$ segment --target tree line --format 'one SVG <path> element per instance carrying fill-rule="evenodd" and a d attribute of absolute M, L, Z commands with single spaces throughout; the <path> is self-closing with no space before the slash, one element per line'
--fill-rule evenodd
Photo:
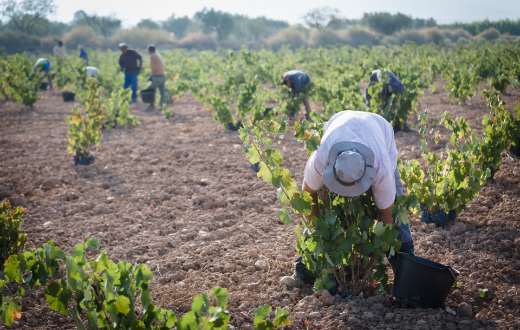
<path fill-rule="evenodd" d="M 416 18 L 400 13 L 395 14 L 384 12 L 365 13 L 360 19 L 345 19 L 337 8 L 323 7 L 312 9 L 302 17 L 303 24 L 291 25 L 285 21 L 261 17 L 252 18 L 244 15 L 233 14 L 211 8 L 203 8 L 191 17 L 172 14 L 167 19 L 160 21 L 147 18 L 141 20 L 133 28 L 123 29 L 121 20 L 115 17 L 92 14 L 79 10 L 73 15 L 73 19 L 67 23 L 52 20 L 48 18 L 57 10 L 54 0 L 0 0 L 0 51 L 8 52 L 48 50 L 55 39 L 68 39 L 73 48 L 79 45 L 95 48 L 109 48 L 122 39 L 136 39 L 136 46 L 151 40 L 167 47 L 178 46 L 188 48 L 231 48 L 267 46 L 273 48 L 271 44 L 299 44 L 297 38 L 306 39 L 312 37 L 319 41 L 314 44 L 304 43 L 304 46 L 322 46 L 321 38 L 325 40 L 327 46 L 331 38 L 343 42 L 361 36 L 361 44 L 375 44 L 374 40 L 381 42 L 388 36 L 414 42 L 437 40 L 431 37 L 431 30 L 421 35 L 411 35 L 406 31 L 430 29 L 449 29 L 463 31 L 471 37 L 493 30 L 500 34 L 520 35 L 520 20 L 485 21 L 470 23 L 456 23 L 448 25 L 439 25 L 434 18 Z"/>

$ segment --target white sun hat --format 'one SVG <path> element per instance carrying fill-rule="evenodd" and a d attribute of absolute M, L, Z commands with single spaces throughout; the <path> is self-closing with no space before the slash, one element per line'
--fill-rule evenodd
<path fill-rule="evenodd" d="M 355 142 L 338 142 L 330 149 L 328 163 L 323 174 L 323 182 L 329 190 L 339 195 L 347 197 L 355 197 L 360 195 L 369 190 L 372 185 L 375 176 L 374 161 L 374 154 L 372 150 L 363 144 Z"/>

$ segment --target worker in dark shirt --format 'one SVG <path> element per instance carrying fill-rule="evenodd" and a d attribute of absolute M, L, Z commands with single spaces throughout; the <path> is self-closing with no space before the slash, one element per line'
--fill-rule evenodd
<path fill-rule="evenodd" d="M 124 73 L 124 88 L 126 89 L 130 87 L 132 91 L 132 103 L 135 103 L 137 100 L 138 76 L 141 70 L 143 64 L 143 60 L 140 54 L 136 51 L 132 49 L 129 49 L 127 45 L 122 42 L 119 46 L 122 53 L 119 59 L 119 64 L 121 69 Z"/>
<path fill-rule="evenodd" d="M 404 91 L 404 87 L 403 85 L 395 73 L 388 71 L 383 72 L 383 71 L 378 69 L 373 71 L 370 76 L 370 81 L 368 86 L 365 91 L 365 102 L 369 107 L 372 96 L 370 94 L 370 87 L 374 86 L 378 83 L 382 82 L 383 84 L 382 90 L 381 90 L 379 95 L 382 106 L 384 108 L 387 106 L 391 95 L 396 94 L 402 94 Z"/>
<path fill-rule="evenodd" d="M 309 93 L 313 85 L 310 78 L 308 74 L 302 71 L 298 70 L 292 70 L 285 73 L 282 77 L 282 83 L 291 89 L 294 107 L 294 108 L 289 109 L 289 117 L 293 118 L 299 110 L 302 102 L 305 106 L 306 114 L 306 118 L 309 119 L 310 117 L 311 109 L 309 101 Z"/>

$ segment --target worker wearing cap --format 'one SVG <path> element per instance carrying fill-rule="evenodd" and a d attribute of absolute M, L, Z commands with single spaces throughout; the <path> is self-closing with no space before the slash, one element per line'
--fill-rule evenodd
<path fill-rule="evenodd" d="M 383 82 L 383 87 L 380 93 L 380 97 L 382 102 L 382 107 L 385 108 L 388 104 L 391 95 L 400 94 L 404 93 L 404 87 L 399 79 L 396 74 L 390 71 L 383 72 L 383 71 L 378 69 L 373 71 L 370 76 L 370 81 L 368 86 L 365 90 L 365 103 L 370 106 L 371 95 L 369 89 L 373 86 L 380 82 Z"/>
<path fill-rule="evenodd" d="M 133 103 L 137 102 L 138 75 L 142 68 L 143 60 L 140 54 L 136 51 L 132 49 L 129 49 L 127 45 L 123 43 L 119 44 L 119 48 L 121 51 L 121 55 L 119 59 L 119 64 L 121 69 L 124 73 L 124 89 L 131 88 L 132 92 L 131 98 Z"/>
<path fill-rule="evenodd" d="M 37 76 L 40 82 L 44 79 L 47 79 L 47 82 L 50 89 L 52 89 L 52 79 L 50 74 L 51 64 L 48 58 L 39 58 L 35 63 L 32 69 L 31 76 L 32 77 Z"/>
<path fill-rule="evenodd" d="M 309 100 L 309 93 L 312 87 L 312 82 L 309 75 L 303 71 L 297 70 L 292 70 L 283 74 L 282 79 L 282 83 L 291 89 L 292 95 L 295 98 L 301 99 L 305 107 L 306 111 L 306 118 L 309 119 L 311 111 Z M 299 110 L 299 108 L 294 109 L 289 109 L 289 117 L 293 118 Z M 298 107 L 302 104 L 298 102 Z"/>
<path fill-rule="evenodd" d="M 317 201 L 318 192 L 323 189 L 344 197 L 357 197 L 370 190 L 376 206 L 379 210 L 381 220 L 386 224 L 393 224 L 392 209 L 396 197 L 404 194 L 397 167 L 397 159 L 398 155 L 392 125 L 381 116 L 374 113 L 354 111 L 343 111 L 334 115 L 324 126 L 324 133 L 319 148 L 311 155 L 306 164 L 304 172 L 303 189 L 311 194 L 313 201 Z M 413 253 L 413 243 L 409 226 L 401 223 L 398 228 L 401 242 L 401 252 Z M 297 261 L 295 276 L 301 277 L 297 270 L 302 268 L 301 259 Z M 312 209 L 316 210 L 316 203 Z"/>

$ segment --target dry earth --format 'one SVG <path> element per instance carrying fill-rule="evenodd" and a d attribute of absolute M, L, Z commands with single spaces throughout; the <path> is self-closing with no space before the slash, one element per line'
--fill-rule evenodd
<path fill-rule="evenodd" d="M 284 226 L 277 221 L 278 206 L 273 188 L 261 182 L 249 168 L 236 133 L 225 132 L 198 103 L 188 96 L 181 99 L 174 106 L 174 117 L 169 121 L 157 113 L 145 113 L 141 104 L 134 109 L 142 123 L 137 128 L 109 131 L 95 152 L 96 160 L 92 166 L 74 167 L 66 153 L 66 117 L 73 105 L 64 103 L 56 94 L 46 93 L 32 111 L 13 104 L 0 104 L 0 198 L 6 198 L 29 209 L 24 226 L 28 234 L 30 248 L 52 239 L 67 249 L 90 236 L 98 237 L 112 258 L 147 263 L 154 272 L 153 296 L 157 304 L 182 312 L 189 308 L 192 296 L 215 286 L 225 287 L 230 289 L 232 324 L 238 328 L 247 328 L 256 306 L 265 303 L 289 308 L 295 329 L 520 329 L 520 161 L 504 154 L 502 166 L 496 177 L 460 215 L 456 224 L 445 229 L 422 224 L 415 218 L 412 226 L 417 254 L 452 266 L 461 272 L 458 285 L 446 302 L 458 315 L 452 315 L 442 310 L 404 309 L 394 305 L 388 296 L 342 299 L 310 294 L 309 290 L 287 290 L 279 282 L 280 277 L 290 274 L 295 256 L 293 226 Z M 420 107 L 436 119 L 444 111 L 466 116 L 476 128 L 487 111 L 483 100 L 476 96 L 464 106 L 455 105 L 443 91 L 433 95 L 428 93 L 421 98 Z M 46 308 L 41 293 L 32 293 L 24 302 L 24 314 L 17 328 L 32 329 L 72 329 L 74 324 Z M 300 179 L 306 156 L 302 146 L 286 137 L 281 146 L 288 163 Z M 401 158 L 418 158 L 417 134 L 412 131 L 396 133 Z M 509 106 L 518 103 L 520 90 L 512 90 L 506 98 Z M 488 288 L 492 294 L 489 300 L 478 298 L 478 288 Z"/>

